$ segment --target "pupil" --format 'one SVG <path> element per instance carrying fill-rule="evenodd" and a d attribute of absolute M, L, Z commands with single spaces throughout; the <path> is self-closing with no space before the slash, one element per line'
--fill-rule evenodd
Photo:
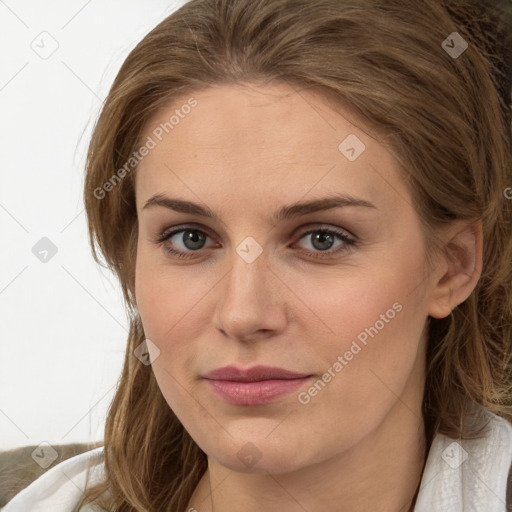
<path fill-rule="evenodd" d="M 190 231 L 185 231 L 183 237 L 183 241 L 186 247 L 190 249 L 197 249 L 201 248 L 201 244 L 204 243 L 204 236 L 196 231 L 188 230 Z M 189 246 L 188 242 L 192 242 L 192 247 Z"/>
<path fill-rule="evenodd" d="M 313 246 L 318 249 L 320 250 L 324 250 L 329 249 L 332 244 L 333 240 L 333 236 L 327 233 L 318 233 L 313 239 Z M 318 247 L 316 243 L 316 242 L 320 242 L 320 246 Z M 327 239 L 327 244 L 326 242 Z"/>

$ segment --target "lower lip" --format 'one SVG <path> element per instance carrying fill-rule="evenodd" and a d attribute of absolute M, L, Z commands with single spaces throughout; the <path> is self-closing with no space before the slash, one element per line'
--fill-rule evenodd
<path fill-rule="evenodd" d="M 252 405 L 261 405 L 273 402 L 286 395 L 296 390 L 306 383 L 312 377 L 305 377 L 294 379 L 280 379 L 250 382 L 240 382 L 221 380 L 213 380 L 207 379 L 210 386 L 215 393 L 229 403 L 235 405 L 249 406 Z"/>

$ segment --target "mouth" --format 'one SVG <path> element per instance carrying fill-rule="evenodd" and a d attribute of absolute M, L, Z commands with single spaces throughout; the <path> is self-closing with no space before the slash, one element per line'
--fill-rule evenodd
<path fill-rule="evenodd" d="M 212 371 L 203 376 L 212 391 L 225 401 L 233 405 L 244 406 L 262 405 L 273 402 L 298 389 L 312 378 L 312 374 L 299 373 L 277 367 L 257 366 L 247 369 L 238 368 L 234 366 L 227 366 Z"/>

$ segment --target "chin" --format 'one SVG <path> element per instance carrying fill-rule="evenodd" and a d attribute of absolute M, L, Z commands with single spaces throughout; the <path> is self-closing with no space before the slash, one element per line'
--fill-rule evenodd
<path fill-rule="evenodd" d="M 270 440 L 263 437 L 268 434 L 252 438 L 248 437 L 243 441 L 230 438 L 226 440 L 226 447 L 218 443 L 206 452 L 209 458 L 213 458 L 225 467 L 241 473 L 262 474 L 275 474 L 286 473 L 301 469 L 313 462 L 309 460 L 308 454 L 304 450 L 304 442 L 294 442 L 290 439 L 278 439 Z"/>

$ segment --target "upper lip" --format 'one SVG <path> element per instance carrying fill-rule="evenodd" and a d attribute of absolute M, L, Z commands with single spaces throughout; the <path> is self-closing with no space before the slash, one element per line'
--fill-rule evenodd
<path fill-rule="evenodd" d="M 227 366 L 215 369 L 202 376 L 207 379 L 218 380 L 223 380 L 241 382 L 251 382 L 278 379 L 294 379 L 307 377 L 311 374 L 299 373 L 277 367 L 264 366 L 260 365 L 245 369 L 234 366 Z"/>

